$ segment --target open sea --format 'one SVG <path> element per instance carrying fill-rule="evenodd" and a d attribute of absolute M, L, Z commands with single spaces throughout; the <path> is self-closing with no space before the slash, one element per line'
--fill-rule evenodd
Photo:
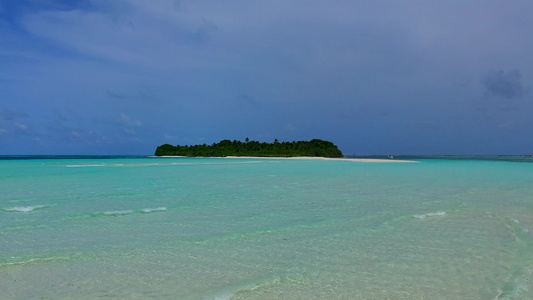
<path fill-rule="evenodd" d="M 0 156 L 0 299 L 372 299 L 533 299 L 533 159 L 528 157 L 504 158 L 455 157 L 447 158 L 412 158 L 418 163 L 372 163 L 340 161 L 266 159 L 111 157 L 22 157 Z"/>

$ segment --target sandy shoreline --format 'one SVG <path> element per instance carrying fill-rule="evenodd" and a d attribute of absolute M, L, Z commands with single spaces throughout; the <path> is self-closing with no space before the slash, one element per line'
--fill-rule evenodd
<path fill-rule="evenodd" d="M 375 159 L 343 158 L 336 158 L 314 157 L 264 157 L 242 156 L 227 156 L 225 157 L 211 157 L 214 158 L 221 158 L 244 159 L 275 159 L 280 160 L 278 159 L 297 160 L 314 160 L 337 161 L 360 162 L 367 163 L 419 163 L 416 161 L 405 160 L 385 159 Z M 183 158 L 186 156 L 155 156 L 153 157 L 168 158 L 179 158 L 179 157 Z"/>

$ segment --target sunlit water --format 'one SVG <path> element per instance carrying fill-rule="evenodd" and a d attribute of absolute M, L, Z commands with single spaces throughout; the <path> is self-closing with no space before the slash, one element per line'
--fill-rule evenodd
<path fill-rule="evenodd" d="M 159 158 L 129 159 L 60 159 L 0 160 L 0 290 L 2 299 L 366 299 L 533 299 L 533 164 L 525 162 L 452 160 L 422 160 L 418 163 L 360 163 L 356 162 L 255 159 Z"/>

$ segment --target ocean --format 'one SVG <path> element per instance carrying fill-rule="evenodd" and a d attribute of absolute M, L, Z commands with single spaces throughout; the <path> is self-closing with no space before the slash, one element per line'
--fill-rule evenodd
<path fill-rule="evenodd" d="M 417 163 L 374 163 L 343 161 L 231 158 L 73 157 L 0 157 L 0 299 L 390 299 L 533 299 L 533 166 L 531 158 L 411 158 Z"/>

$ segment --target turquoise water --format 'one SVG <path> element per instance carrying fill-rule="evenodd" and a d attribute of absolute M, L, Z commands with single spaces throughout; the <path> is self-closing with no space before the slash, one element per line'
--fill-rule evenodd
<path fill-rule="evenodd" d="M 522 162 L 460 160 L 421 160 L 417 163 L 366 163 L 342 161 L 188 158 L 141 158 L 85 159 L 60 159 L 0 160 L 0 289 L 2 299 L 354 299 L 533 299 L 533 164 Z"/>

